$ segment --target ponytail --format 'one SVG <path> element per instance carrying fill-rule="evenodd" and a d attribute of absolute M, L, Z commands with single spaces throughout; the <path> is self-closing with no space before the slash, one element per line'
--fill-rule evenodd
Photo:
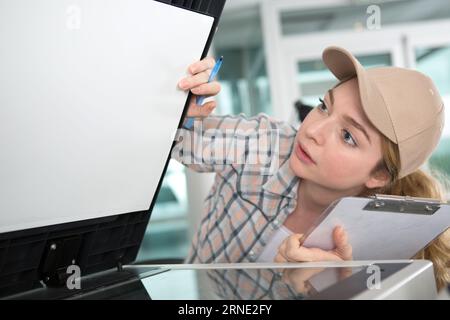
<path fill-rule="evenodd" d="M 444 189 L 437 179 L 431 175 L 419 169 L 416 171 L 394 182 L 391 187 L 390 194 L 397 195 L 438 199 L 442 202 L 446 202 Z M 450 281 L 450 275 L 449 271 L 450 265 L 450 230 L 448 230 L 430 243 L 427 247 L 416 254 L 413 258 L 416 259 L 425 259 L 433 261 L 436 280 L 436 284 L 439 290 L 446 286 Z"/>

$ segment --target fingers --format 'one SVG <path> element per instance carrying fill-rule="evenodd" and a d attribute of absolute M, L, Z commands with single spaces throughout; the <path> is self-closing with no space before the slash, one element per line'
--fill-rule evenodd
<path fill-rule="evenodd" d="M 352 260 L 352 248 L 348 241 L 348 235 L 342 227 L 336 227 L 333 231 L 333 237 L 335 244 L 335 249 L 328 251 L 317 248 L 307 248 L 301 245 L 302 234 L 295 234 L 285 239 L 278 249 L 278 254 L 276 258 L 280 261 L 287 262 L 302 262 L 327 261 Z"/>
<path fill-rule="evenodd" d="M 300 247 L 300 239 L 302 238 L 302 234 L 293 234 L 285 239 L 280 246 L 278 250 L 278 255 L 287 262 L 301 262 L 306 261 L 308 260 L 303 260 L 302 252 L 299 253 Z"/>
<path fill-rule="evenodd" d="M 218 81 L 214 81 L 208 82 L 212 69 L 215 64 L 215 59 L 211 57 L 208 57 L 200 61 L 195 62 L 188 67 L 188 71 L 190 75 L 180 80 L 178 84 L 179 88 L 186 91 L 190 90 L 193 94 L 190 101 L 187 113 L 188 117 L 208 117 L 216 106 L 216 102 L 212 101 L 204 104 L 200 106 L 196 104 L 196 96 L 210 97 L 219 94 L 221 87 Z"/>
<path fill-rule="evenodd" d="M 350 244 L 348 242 L 348 236 L 344 229 L 342 227 L 338 226 L 333 231 L 333 237 L 335 245 L 335 250 L 334 248 L 333 252 L 344 260 L 352 260 L 352 248 Z"/>
<path fill-rule="evenodd" d="M 196 95 L 207 95 L 209 96 L 216 95 L 220 92 L 221 88 L 221 87 L 219 83 L 220 82 L 215 81 L 208 83 L 204 83 L 192 88 L 191 92 Z"/>
<path fill-rule="evenodd" d="M 215 64 L 215 59 L 211 57 L 207 57 L 203 59 L 203 60 L 195 62 L 188 67 L 188 72 L 191 74 L 196 74 L 204 71 L 213 68 Z"/>
<path fill-rule="evenodd" d="M 208 82 L 209 77 L 211 70 L 207 70 L 185 78 L 181 80 L 178 84 L 179 87 L 184 90 L 189 90 L 195 87 Z"/>
<path fill-rule="evenodd" d="M 291 250 L 296 249 L 300 247 L 300 239 L 301 239 L 303 235 L 301 234 L 294 234 L 285 239 L 286 243 L 286 250 Z"/>
<path fill-rule="evenodd" d="M 304 268 L 300 269 L 287 269 L 283 272 L 282 281 L 294 288 L 295 291 L 304 295 L 309 295 L 311 288 L 308 280 L 317 274 L 323 271 L 323 268 Z"/>
<path fill-rule="evenodd" d="M 287 253 L 288 259 L 292 261 L 312 262 L 319 261 L 337 261 L 342 260 L 340 257 L 332 252 L 330 252 L 317 248 L 308 248 L 301 246 L 297 250 L 293 250 Z"/>
<path fill-rule="evenodd" d="M 285 269 L 285 271 L 282 278 L 284 280 L 291 280 L 291 284 L 293 282 L 302 282 L 308 280 L 317 274 L 318 274 L 325 270 L 324 268 L 297 268 L 293 269 Z"/>
<path fill-rule="evenodd" d="M 192 102 L 189 107 L 188 109 L 187 116 L 190 117 L 206 117 L 210 115 L 215 108 L 216 106 L 216 101 L 210 101 L 201 106 L 197 105 L 196 104 Z M 193 100 L 195 100 L 194 98 L 193 96 Z"/>
<path fill-rule="evenodd" d="M 353 268 L 346 267 L 342 267 L 344 268 L 339 268 L 339 271 L 338 276 L 340 280 L 343 280 L 349 277 L 353 274 L 352 269 Z"/>
<path fill-rule="evenodd" d="M 283 259 L 287 262 L 301 262 L 324 261 L 334 261 L 343 260 L 333 252 L 331 252 L 316 248 L 307 248 L 300 245 L 300 241 L 304 235 L 300 234 L 294 234 L 285 239 L 279 248 L 278 253 L 279 257 L 277 256 L 279 260 Z"/>
<path fill-rule="evenodd" d="M 208 57 L 200 61 L 194 63 L 188 67 L 189 74 L 191 75 L 179 81 L 178 86 L 183 90 L 190 90 L 203 84 L 206 84 L 209 78 L 211 71 L 215 64 L 215 60 L 211 57 Z M 220 86 L 216 83 L 209 87 L 197 88 L 197 92 L 192 91 L 193 93 L 198 95 L 213 94 L 217 94 L 220 90 Z"/>
<path fill-rule="evenodd" d="M 274 262 L 279 263 L 284 263 L 288 262 L 284 256 L 280 253 L 277 253 L 276 258 L 275 256 Z"/>
<path fill-rule="evenodd" d="M 302 236 L 301 234 L 295 234 L 286 238 L 279 247 L 278 250 L 278 254 L 279 254 L 287 261 L 291 261 L 289 257 L 289 253 L 299 247 L 300 247 L 300 241 L 299 241 Z"/>

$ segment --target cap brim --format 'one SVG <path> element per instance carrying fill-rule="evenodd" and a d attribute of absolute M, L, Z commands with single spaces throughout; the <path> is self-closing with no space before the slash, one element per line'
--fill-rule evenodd
<path fill-rule="evenodd" d="M 349 78 L 356 75 L 363 70 L 362 66 L 354 57 L 351 53 L 344 49 L 338 47 L 332 46 L 327 48 L 323 51 L 322 58 L 328 69 L 334 74 L 337 79 L 342 80 Z"/>

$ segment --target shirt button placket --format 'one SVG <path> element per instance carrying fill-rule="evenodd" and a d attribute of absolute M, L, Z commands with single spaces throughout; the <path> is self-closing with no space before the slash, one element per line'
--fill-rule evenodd
<path fill-rule="evenodd" d="M 280 220 L 279 219 L 275 219 L 273 223 L 275 228 L 276 228 L 276 229 L 280 227 Z"/>

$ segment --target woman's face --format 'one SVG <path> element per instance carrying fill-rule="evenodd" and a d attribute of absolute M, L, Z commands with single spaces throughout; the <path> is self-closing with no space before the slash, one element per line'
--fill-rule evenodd
<path fill-rule="evenodd" d="M 293 151 L 289 159 L 291 168 L 297 176 L 316 183 L 330 189 L 339 190 L 361 189 L 365 186 L 369 188 L 378 187 L 373 180 L 372 170 L 382 158 L 381 139 L 380 135 L 376 128 L 372 125 L 364 114 L 360 100 L 357 79 L 354 78 L 343 83 L 326 94 L 321 104 L 310 112 L 303 122 L 298 131 Z"/>

